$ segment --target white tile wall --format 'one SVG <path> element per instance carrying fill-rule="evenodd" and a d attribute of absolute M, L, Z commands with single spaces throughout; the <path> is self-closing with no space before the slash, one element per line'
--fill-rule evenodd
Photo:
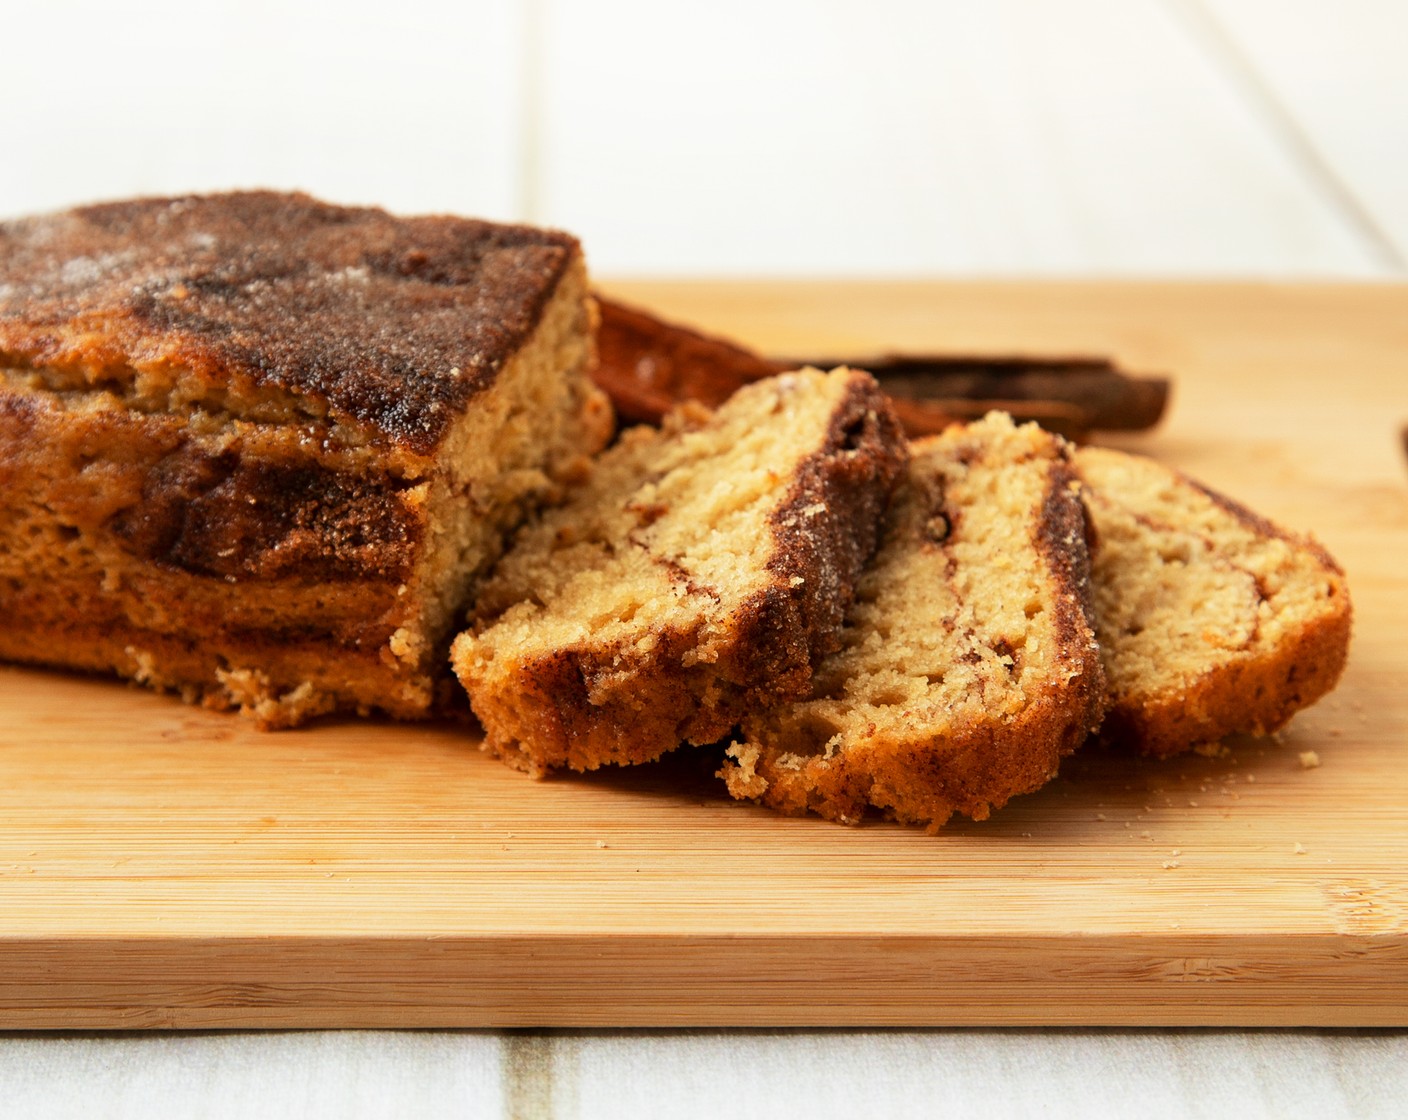
<path fill-rule="evenodd" d="M 5 91 L 0 98 L 0 215 L 47 209 L 95 198 L 261 184 L 302 188 L 335 200 L 379 203 L 400 211 L 446 210 L 559 224 L 581 235 L 598 272 L 617 274 L 1210 274 L 1371 276 L 1401 273 L 1408 247 L 1408 88 L 1396 61 L 1408 33 L 1408 8 L 1388 0 L 1238 0 L 724 0 L 705 6 L 626 0 L 497 0 L 313 3 L 60 0 L 11 4 L 6 14 Z"/>

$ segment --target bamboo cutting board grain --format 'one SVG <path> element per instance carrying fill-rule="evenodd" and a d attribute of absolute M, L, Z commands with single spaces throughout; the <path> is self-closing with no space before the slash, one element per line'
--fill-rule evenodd
<path fill-rule="evenodd" d="M 479 754 L 465 728 L 345 721 L 274 735 L 116 683 L 0 667 L 0 1028 L 532 1025 L 1230 1024 L 1408 1025 L 1408 475 L 1398 430 L 1408 418 L 1408 290 L 1401 286 L 808 284 L 616 284 L 613 293 L 782 353 L 917 350 L 1098 352 L 1177 379 L 1172 415 L 1159 432 L 1118 442 L 1160 456 L 1292 527 L 1313 530 L 1346 566 L 1357 613 L 1354 647 L 1342 687 L 1275 741 L 1238 741 L 1230 755 L 1148 762 L 1091 750 L 1076 755 L 1056 782 L 979 824 L 958 821 L 938 836 L 877 822 L 854 830 L 728 802 L 700 751 L 636 770 L 535 782 Z"/>

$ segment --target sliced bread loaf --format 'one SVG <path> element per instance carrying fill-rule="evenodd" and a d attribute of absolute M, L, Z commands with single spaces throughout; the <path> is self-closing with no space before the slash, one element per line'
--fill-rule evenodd
<path fill-rule="evenodd" d="M 1008 416 L 995 414 L 913 444 L 909 472 L 896 491 L 876 557 L 863 574 L 842 635 L 842 648 L 819 666 L 811 698 L 750 714 L 721 774 L 734 797 L 755 799 L 786 813 L 812 812 L 852 824 L 872 805 L 896 819 L 939 826 L 955 811 L 980 820 L 1013 796 L 1042 786 L 1099 720 L 1106 692 L 1091 624 L 1084 517 L 1064 441 L 1031 425 L 1015 427 Z"/>
<path fill-rule="evenodd" d="M 580 245 L 567 234 L 443 216 L 400 218 L 375 209 L 333 206 L 299 194 L 253 191 L 121 201 L 0 224 L 0 658 L 115 674 L 218 708 L 239 708 L 266 727 L 292 726 L 325 712 L 379 710 L 400 718 L 428 718 L 453 691 L 445 656 L 480 576 L 497 558 L 507 531 L 610 437 L 611 409 L 590 381 L 593 309 Z"/>
<path fill-rule="evenodd" d="M 722 737 L 749 709 L 806 692 L 815 662 L 833 648 L 860 568 L 873 551 L 880 517 L 908 454 L 902 434 L 872 377 L 842 369 L 783 374 L 743 388 L 716 413 L 690 405 L 669 416 L 662 430 L 634 429 L 597 461 L 589 480 L 571 499 L 524 530 L 480 593 L 473 627 L 454 642 L 452 664 L 486 730 L 486 748 L 529 772 L 651 760 L 685 741 L 707 743 Z"/>
<path fill-rule="evenodd" d="M 1346 661 L 1352 610 L 1343 572 L 1319 544 L 1281 529 L 1232 501 L 1151 460 L 1107 449 L 1083 448 L 1075 456 L 1096 535 L 1093 570 L 1097 633 L 1111 692 L 1111 707 L 1101 735 L 1163 757 L 1240 732 L 1270 733 L 1334 686 Z"/>

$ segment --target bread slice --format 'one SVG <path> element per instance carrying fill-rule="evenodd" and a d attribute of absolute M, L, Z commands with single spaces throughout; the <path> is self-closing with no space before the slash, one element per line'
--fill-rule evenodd
<path fill-rule="evenodd" d="M 1081 449 L 1075 456 L 1097 540 L 1093 558 L 1096 621 L 1112 702 L 1101 736 L 1164 757 L 1241 732 L 1269 734 L 1334 686 L 1345 664 L 1351 627 L 1351 604 L 1343 572 L 1316 542 L 1291 534 L 1175 471 L 1149 459 L 1094 447 Z"/>
<path fill-rule="evenodd" d="M 596 462 L 590 482 L 520 535 L 482 590 L 474 626 L 454 642 L 453 665 L 486 731 L 486 748 L 529 772 L 650 760 L 684 742 L 717 741 L 748 709 L 805 691 L 814 665 L 835 643 L 857 573 L 874 548 L 879 517 L 907 455 L 903 436 L 870 375 L 840 370 L 787 373 L 744 388 L 714 414 L 696 404 L 672 413 L 661 431 L 634 428 Z"/>
<path fill-rule="evenodd" d="M 477 578 L 499 553 L 507 529 L 610 435 L 610 408 L 588 380 L 592 312 L 580 247 L 566 234 L 445 217 L 398 219 L 378 210 L 334 207 L 301 195 L 253 192 L 108 204 L 0 224 L 0 619 L 0 658 L 118 673 L 220 707 L 240 706 L 268 726 L 290 725 L 324 711 L 378 709 L 404 718 L 425 716 L 451 687 L 447 645 Z"/>
<path fill-rule="evenodd" d="M 1004 413 L 913 443 L 911 464 L 887 516 L 882 546 L 861 579 L 838 650 L 818 668 L 811 698 L 749 714 L 722 775 L 735 798 L 751 798 L 786 813 L 814 812 L 833 820 L 855 824 L 871 805 L 900 821 L 941 826 L 954 811 L 982 820 L 1013 796 L 1042 786 L 1100 718 L 1106 693 L 1091 621 L 1084 517 L 1064 441 L 1030 424 L 1017 428 Z"/>

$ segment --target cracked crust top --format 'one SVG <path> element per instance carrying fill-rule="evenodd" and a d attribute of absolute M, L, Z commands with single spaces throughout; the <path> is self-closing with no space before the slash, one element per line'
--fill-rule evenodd
<path fill-rule="evenodd" d="M 580 252 L 576 241 L 564 233 L 443 216 L 396 218 L 379 209 L 334 207 L 304 195 L 258 191 L 116 202 L 0 224 L 0 364 L 43 371 L 62 387 L 131 389 L 144 378 L 167 379 L 178 369 L 184 398 L 234 411 L 285 408 L 297 420 L 328 416 L 364 429 L 368 438 L 432 455 L 471 398 L 492 383 L 499 368 L 528 338 L 560 279 Z"/>

